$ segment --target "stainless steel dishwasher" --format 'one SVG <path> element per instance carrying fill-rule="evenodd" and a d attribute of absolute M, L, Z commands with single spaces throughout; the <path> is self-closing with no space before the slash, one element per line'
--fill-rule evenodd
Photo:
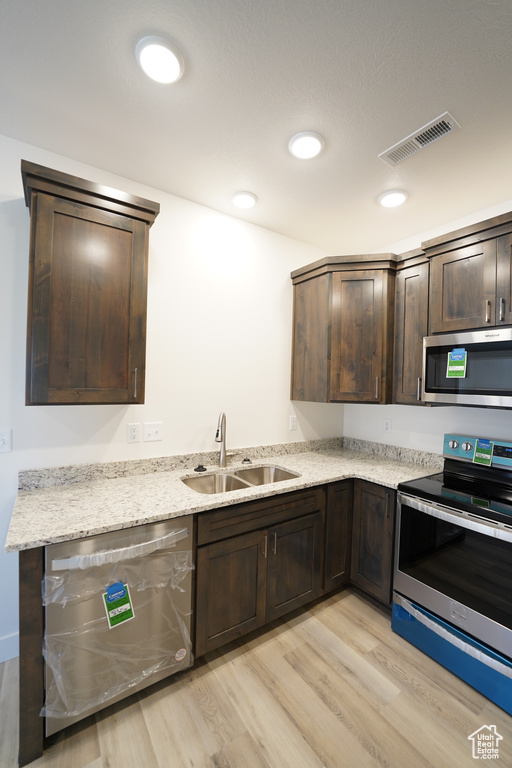
<path fill-rule="evenodd" d="M 189 516 L 51 545 L 46 548 L 46 564 L 43 585 L 43 601 L 45 613 L 45 704 L 41 713 L 46 719 L 46 735 L 50 735 L 75 722 L 165 677 L 191 666 L 192 659 L 190 632 L 193 564 L 192 549 L 193 518 Z"/>

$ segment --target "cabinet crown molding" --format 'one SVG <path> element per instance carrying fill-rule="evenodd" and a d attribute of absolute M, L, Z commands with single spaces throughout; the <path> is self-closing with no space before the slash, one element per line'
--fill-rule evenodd
<path fill-rule="evenodd" d="M 110 210 L 143 221 L 151 226 L 160 211 L 160 204 L 141 197 L 133 195 L 43 166 L 22 159 L 21 169 L 26 206 L 31 210 L 34 193 L 41 192 L 86 205 L 102 208 L 106 207 Z"/>

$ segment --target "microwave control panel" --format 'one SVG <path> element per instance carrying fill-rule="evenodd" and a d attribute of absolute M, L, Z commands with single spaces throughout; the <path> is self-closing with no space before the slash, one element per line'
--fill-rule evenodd
<path fill-rule="evenodd" d="M 488 442 L 492 444 L 492 466 L 510 469 L 512 469 L 512 442 L 499 440 L 495 440 L 481 436 L 473 436 L 453 434 L 445 434 L 444 438 L 443 453 L 444 457 L 470 462 L 474 462 L 475 450 L 479 441 Z"/>

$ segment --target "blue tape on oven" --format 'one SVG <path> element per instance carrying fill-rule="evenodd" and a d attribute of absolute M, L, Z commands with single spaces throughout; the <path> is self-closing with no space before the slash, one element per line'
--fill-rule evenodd
<path fill-rule="evenodd" d="M 419 621 L 403 607 L 393 603 L 392 616 L 392 629 L 398 634 L 476 689 L 507 712 L 512 715 L 512 686 L 510 677 L 489 666 L 450 643 L 448 639 L 437 634 Z M 444 629 L 449 634 L 512 671 L 512 662 L 507 658 L 498 654 L 450 625 L 414 603 L 414 608 Z"/>

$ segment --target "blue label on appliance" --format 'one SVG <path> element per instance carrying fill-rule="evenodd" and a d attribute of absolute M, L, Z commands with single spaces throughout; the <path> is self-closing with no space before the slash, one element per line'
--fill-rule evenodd
<path fill-rule="evenodd" d="M 126 589 L 122 582 L 117 582 L 106 588 L 106 598 L 108 602 L 112 602 L 124 598 L 126 595 Z"/>
<path fill-rule="evenodd" d="M 455 362 L 456 361 L 463 361 L 465 357 L 465 349 L 463 348 L 456 348 L 451 351 L 450 355 L 450 359 Z"/>

